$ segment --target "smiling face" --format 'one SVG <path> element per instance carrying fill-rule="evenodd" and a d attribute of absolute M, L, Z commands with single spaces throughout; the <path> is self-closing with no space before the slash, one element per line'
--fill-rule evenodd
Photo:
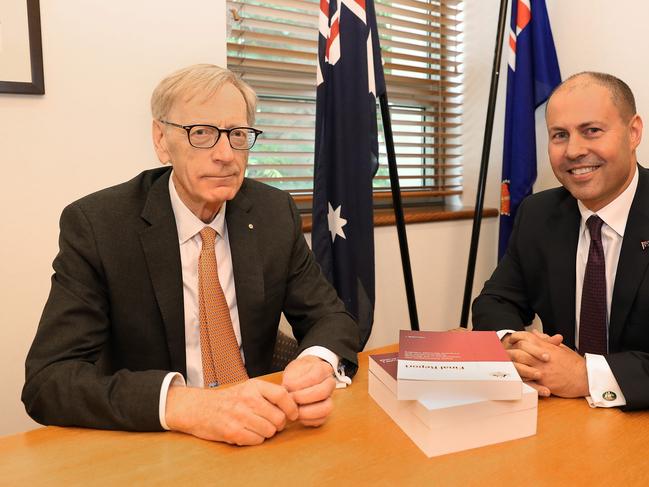
<path fill-rule="evenodd" d="M 153 135 L 156 152 L 160 161 L 164 163 L 171 162 L 173 169 L 173 182 L 181 200 L 198 218 L 207 223 L 211 221 L 218 212 L 223 202 L 234 198 L 242 184 L 248 159 L 248 150 L 232 150 L 226 134 L 222 134 L 215 146 L 209 149 L 195 148 L 190 146 L 185 129 L 164 125 L 154 119 L 153 124 Z M 225 128 L 247 126 L 246 103 L 240 91 L 230 83 L 225 83 L 211 96 L 206 99 L 196 96 L 188 100 L 180 100 L 174 103 L 166 116 L 166 120 L 182 125 L 205 124 Z"/>
<path fill-rule="evenodd" d="M 635 174 L 636 156 L 635 150 L 640 142 L 642 133 L 642 122 L 637 114 L 624 118 L 615 105 L 609 89 L 584 76 L 569 81 L 552 95 L 548 103 L 546 114 L 549 140 L 548 151 L 553 172 L 562 185 L 576 198 L 583 202 L 590 210 L 596 212 L 611 202 L 625 190 Z"/>

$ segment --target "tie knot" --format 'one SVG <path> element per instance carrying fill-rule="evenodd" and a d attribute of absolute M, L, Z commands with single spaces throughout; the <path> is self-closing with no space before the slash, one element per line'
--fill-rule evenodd
<path fill-rule="evenodd" d="M 200 232 L 201 237 L 202 239 L 203 245 L 213 247 L 214 245 L 216 234 L 216 230 L 210 227 L 204 227 Z"/>
<path fill-rule="evenodd" d="M 586 222 L 590 234 L 591 240 L 596 241 L 601 241 L 601 228 L 604 222 L 600 217 L 596 215 L 591 215 Z"/>

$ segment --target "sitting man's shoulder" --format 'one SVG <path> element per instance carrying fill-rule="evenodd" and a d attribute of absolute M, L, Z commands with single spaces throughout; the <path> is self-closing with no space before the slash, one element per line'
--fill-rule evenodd
<path fill-rule="evenodd" d="M 285 191 L 256 180 L 246 177 L 242 185 L 241 190 L 249 194 L 260 195 L 264 195 L 269 197 L 280 198 L 285 198 L 290 194 Z"/>
<path fill-rule="evenodd" d="M 534 213 L 541 212 L 545 214 L 552 210 L 557 209 L 576 208 L 576 199 L 563 187 L 557 187 L 535 193 L 525 198 L 522 204 L 526 213 Z"/>
<path fill-rule="evenodd" d="M 239 198 L 248 198 L 253 201 L 271 205 L 276 204 L 286 205 L 292 198 L 290 194 L 285 191 L 253 179 L 245 178 L 237 196 Z"/>
<path fill-rule="evenodd" d="M 79 204 L 83 206 L 90 205 L 106 200 L 120 200 L 136 198 L 146 198 L 147 193 L 155 183 L 163 177 L 164 181 L 168 181 L 168 176 L 171 171 L 171 167 L 163 167 L 154 169 L 146 170 L 129 180 L 125 182 L 105 188 L 89 194 L 75 201 L 71 204 Z"/>
<path fill-rule="evenodd" d="M 574 199 L 571 194 L 567 191 L 565 187 L 561 186 L 549 189 L 538 192 L 531 195 L 527 199 L 536 204 L 543 204 L 560 202 L 566 199 Z"/>
<path fill-rule="evenodd" d="M 100 220 L 104 220 L 139 218 L 145 206 L 151 190 L 154 186 L 159 189 L 162 197 L 169 197 L 166 190 L 171 167 L 163 167 L 144 171 L 128 181 L 96 191 L 70 203 L 63 212 L 69 211 L 73 208 L 80 210 L 89 218 L 96 217 Z"/>

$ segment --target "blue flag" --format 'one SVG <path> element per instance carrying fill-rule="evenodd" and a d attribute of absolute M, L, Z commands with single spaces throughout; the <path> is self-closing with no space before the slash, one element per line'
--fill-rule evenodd
<path fill-rule="evenodd" d="M 512 0 L 512 12 L 509 37 L 509 66 L 508 70 L 501 197 L 499 245 L 499 259 L 504 255 L 512 229 L 516 212 L 523 199 L 530 194 L 537 175 L 536 160 L 535 109 L 547 100 L 553 89 L 562 82 L 546 7 L 544 0 Z"/>
<path fill-rule="evenodd" d="M 378 152 L 376 100 L 385 90 L 373 0 L 320 0 L 319 45 L 318 59 L 312 247 L 326 277 L 334 286 L 349 312 L 359 323 L 362 347 L 367 341 L 372 329 L 375 297 L 372 179 L 378 168 Z"/>

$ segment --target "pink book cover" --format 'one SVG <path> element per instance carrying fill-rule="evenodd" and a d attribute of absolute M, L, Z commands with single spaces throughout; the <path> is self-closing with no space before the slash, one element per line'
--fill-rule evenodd
<path fill-rule="evenodd" d="M 418 331 L 400 330 L 399 349 L 399 360 L 429 361 L 440 362 L 510 362 L 510 359 L 497 336 L 496 332 L 490 331 L 455 332 L 451 331 Z"/>
<path fill-rule="evenodd" d="M 398 356 L 398 352 L 390 352 L 392 353 L 376 354 L 370 355 L 370 359 L 373 360 L 386 372 L 395 380 L 397 380 L 397 366 L 398 362 L 397 360 Z"/>

